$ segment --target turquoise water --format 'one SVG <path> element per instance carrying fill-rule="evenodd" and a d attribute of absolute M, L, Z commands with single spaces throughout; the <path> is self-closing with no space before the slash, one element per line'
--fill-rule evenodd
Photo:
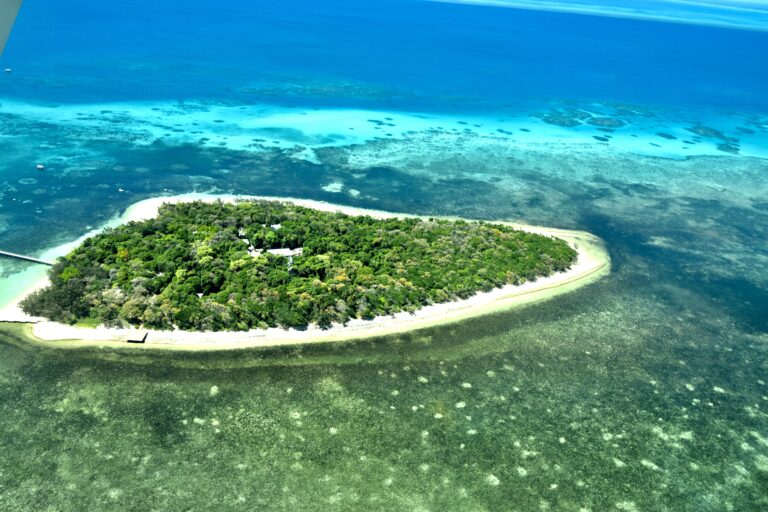
<path fill-rule="evenodd" d="M 768 509 L 768 172 L 767 33 L 749 30 L 480 6 L 402 0 L 387 2 L 233 2 L 212 12 L 213 2 L 192 2 L 184 11 L 143 1 L 119 6 L 86 1 L 65 8 L 53 2 L 25 3 L 1 63 L 13 71 L 0 76 L 0 249 L 37 254 L 99 226 L 139 199 L 194 191 L 290 196 L 393 211 L 521 221 L 591 231 L 604 239 L 613 259 L 613 274 L 583 289 L 535 306 L 393 338 L 313 347 L 183 355 L 144 355 L 103 351 L 59 352 L 18 345 L 11 333 L 0 334 L 0 504 L 2 510 L 528 510 L 757 511 Z M 0 260 L 0 298 L 13 296 L 26 264 Z M 762 27 L 762 14 L 748 15 L 746 25 Z"/>

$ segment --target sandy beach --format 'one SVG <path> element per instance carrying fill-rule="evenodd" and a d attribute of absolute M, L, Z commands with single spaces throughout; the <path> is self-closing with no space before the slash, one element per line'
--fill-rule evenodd
<path fill-rule="evenodd" d="M 30 324 L 26 332 L 29 343 L 58 348 L 111 347 L 191 351 L 196 350 L 217 350 L 344 341 L 385 336 L 454 322 L 544 300 L 591 283 L 610 272 L 610 259 L 600 239 L 586 232 L 534 226 L 504 221 L 493 221 L 523 230 L 563 239 L 578 251 L 578 261 L 567 271 L 516 286 L 510 285 L 489 292 L 479 293 L 469 299 L 427 306 L 413 313 L 404 312 L 371 320 L 352 320 L 345 326 L 337 325 L 325 330 L 311 326 L 305 330 L 275 328 L 242 332 L 206 332 L 160 331 L 141 329 L 92 328 L 71 326 L 28 316 L 19 307 L 20 301 L 34 291 L 48 284 L 47 279 L 41 279 L 22 291 L 8 304 L 0 310 L 0 322 L 24 322 Z M 368 215 L 375 218 L 418 217 L 413 215 L 363 209 L 310 200 L 279 197 L 193 194 L 147 199 L 130 206 L 122 216 L 109 222 L 108 226 L 155 217 L 161 204 L 196 200 L 211 201 L 235 201 L 239 199 L 259 199 L 289 201 L 302 206 L 325 211 L 336 211 L 352 215 Z M 148 333 L 146 344 L 128 344 L 126 340 L 141 338 Z"/>

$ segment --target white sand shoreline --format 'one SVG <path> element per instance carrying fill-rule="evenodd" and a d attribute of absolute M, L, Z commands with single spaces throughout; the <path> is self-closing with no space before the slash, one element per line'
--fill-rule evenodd
<path fill-rule="evenodd" d="M 527 231 L 562 238 L 578 251 L 578 260 L 568 271 L 517 286 L 510 285 L 488 292 L 479 293 L 469 299 L 427 306 L 412 314 L 405 312 L 386 317 L 377 317 L 372 320 L 352 320 L 345 326 L 337 325 L 325 330 L 311 326 L 306 330 L 272 328 L 242 332 L 208 332 L 158 331 L 143 329 L 92 328 L 71 326 L 28 316 L 19 307 L 20 301 L 34 291 L 48 284 L 47 279 L 42 279 L 20 292 L 9 304 L 0 310 L 0 322 L 27 322 L 32 324 L 29 341 L 47 346 L 63 348 L 92 347 L 114 347 L 144 349 L 185 350 L 217 350 L 303 344 L 361 339 L 385 336 L 454 322 L 543 300 L 580 287 L 596 280 L 610 272 L 610 259 L 600 239 L 586 232 L 533 226 L 503 221 L 492 221 Z M 120 223 L 154 218 L 161 204 L 196 200 L 213 201 L 234 201 L 238 199 L 260 199 L 290 201 L 298 205 L 325 211 L 337 211 L 352 215 L 369 215 L 376 218 L 417 217 L 413 215 L 363 209 L 310 200 L 278 197 L 194 194 L 184 194 L 175 196 L 151 198 L 131 205 L 119 219 Z M 148 333 L 147 342 L 143 344 L 128 344 L 126 340 L 140 338 Z M 113 219 L 107 224 L 112 227 L 116 224 Z"/>

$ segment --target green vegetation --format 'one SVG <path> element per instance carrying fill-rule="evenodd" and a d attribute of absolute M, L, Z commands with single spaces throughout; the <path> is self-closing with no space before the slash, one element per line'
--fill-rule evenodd
<path fill-rule="evenodd" d="M 27 313 L 69 323 L 101 323 L 112 326 L 131 324 L 159 329 L 210 330 L 244 330 L 279 326 L 301 328 L 313 323 L 325 327 L 350 320 L 416 310 L 425 305 L 461 299 L 508 284 L 518 284 L 570 268 L 577 254 L 562 240 L 515 230 L 502 225 L 462 221 L 407 219 L 385 219 L 329 213 L 273 201 L 246 201 L 233 204 L 199 202 L 163 205 L 156 219 L 126 224 L 85 240 L 80 246 L 55 264 L 50 273 L 52 285 L 29 296 L 21 305 Z M 269 253 L 275 249 L 302 250 L 292 257 Z"/>

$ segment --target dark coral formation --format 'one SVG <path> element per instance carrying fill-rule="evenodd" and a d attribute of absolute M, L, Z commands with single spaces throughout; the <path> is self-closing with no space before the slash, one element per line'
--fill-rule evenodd
<path fill-rule="evenodd" d="M 626 125 L 626 123 L 620 119 L 615 118 L 611 117 L 593 117 L 588 120 L 589 124 L 606 128 L 618 128 L 622 127 Z"/>
<path fill-rule="evenodd" d="M 728 136 L 719 130 L 700 124 L 698 124 L 693 126 L 685 129 L 691 132 L 702 137 L 715 138 L 728 142 L 738 143 L 738 139 Z"/>
<path fill-rule="evenodd" d="M 739 154 L 741 148 L 737 145 L 726 143 L 721 143 L 716 146 L 719 151 L 725 152 L 733 154 Z"/>
<path fill-rule="evenodd" d="M 536 117 L 549 124 L 565 127 L 575 127 L 580 125 L 591 118 L 591 114 L 585 111 L 573 108 L 568 108 L 564 109 L 557 109 L 544 113 L 537 113 L 532 116 Z"/>
<path fill-rule="evenodd" d="M 627 118 L 628 117 L 635 117 L 650 118 L 655 117 L 657 113 L 650 108 L 638 105 L 614 102 L 604 104 L 612 109 L 615 116 Z"/>
<path fill-rule="evenodd" d="M 721 142 L 717 144 L 716 148 L 721 151 L 733 154 L 737 154 L 740 152 L 739 139 L 725 135 L 724 133 L 719 130 L 700 124 L 698 124 L 685 129 L 701 137 L 714 138 L 719 139 Z M 700 140 L 702 139 L 694 137 L 694 140 Z"/>
<path fill-rule="evenodd" d="M 549 124 L 565 127 L 574 127 L 579 126 L 585 123 L 598 127 L 603 131 L 612 131 L 617 128 L 624 127 L 627 123 L 619 118 L 607 115 L 594 116 L 590 113 L 583 110 L 572 108 L 566 108 L 564 109 L 555 109 L 545 113 L 540 113 L 534 114 L 534 116 Z"/>
<path fill-rule="evenodd" d="M 578 126 L 582 124 L 579 120 L 565 113 L 557 112 L 553 112 L 545 114 L 537 115 L 535 116 L 538 117 L 545 123 L 559 126 L 564 127 L 573 127 Z"/>

